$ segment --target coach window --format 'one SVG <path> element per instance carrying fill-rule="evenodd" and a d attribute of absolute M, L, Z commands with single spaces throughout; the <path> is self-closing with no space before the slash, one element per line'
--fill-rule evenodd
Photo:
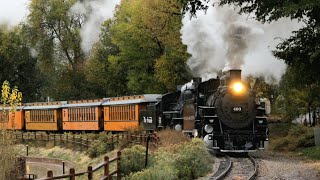
<path fill-rule="evenodd" d="M 123 105 L 121 106 L 122 112 L 121 111 L 122 116 L 121 119 L 122 121 L 125 120 L 124 114 L 125 116 L 124 110 L 125 106 Z"/>
<path fill-rule="evenodd" d="M 76 108 L 76 119 L 74 120 L 79 121 L 80 117 L 79 119 L 79 108 Z"/>
<path fill-rule="evenodd" d="M 94 118 L 93 119 L 93 114 L 94 108 L 90 108 L 90 119 L 93 120 Z"/>
<path fill-rule="evenodd" d="M 89 107 L 85 107 L 83 108 L 84 110 L 83 114 L 84 116 L 84 121 L 88 121 L 89 120 L 88 117 L 88 112 L 87 114 L 88 108 L 91 108 Z"/>
<path fill-rule="evenodd" d="M 73 118 L 73 108 L 70 108 L 68 114 L 69 112 L 69 118 L 68 118 L 70 122 Z"/>

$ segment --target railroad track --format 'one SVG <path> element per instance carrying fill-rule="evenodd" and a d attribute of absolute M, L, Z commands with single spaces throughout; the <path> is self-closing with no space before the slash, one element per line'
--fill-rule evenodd
<path fill-rule="evenodd" d="M 257 174 L 257 167 L 258 165 L 256 161 L 253 157 L 248 155 L 244 157 L 230 157 L 227 155 L 223 156 L 225 157 L 219 157 L 221 158 L 218 170 L 214 173 L 210 180 L 219 180 L 223 179 L 230 180 L 253 180 Z"/>

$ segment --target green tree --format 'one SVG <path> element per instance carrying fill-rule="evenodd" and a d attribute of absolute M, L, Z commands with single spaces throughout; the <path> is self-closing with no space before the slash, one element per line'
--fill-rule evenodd
<path fill-rule="evenodd" d="M 299 75 L 297 71 L 291 67 L 289 67 L 284 75 L 281 80 L 279 89 L 281 96 L 276 103 L 280 105 L 284 111 L 287 116 L 291 119 L 296 117 L 300 115 L 309 114 L 311 117 L 311 113 L 315 113 L 316 109 L 320 106 L 320 86 L 318 83 L 306 84 L 298 80 Z"/>
<path fill-rule="evenodd" d="M 274 114 L 278 114 L 279 112 L 278 108 L 275 105 L 275 100 L 278 98 L 279 94 L 279 85 L 275 78 L 271 75 L 266 77 L 261 75 L 262 76 L 255 76 L 249 75 L 245 80 L 247 84 L 248 87 L 255 90 L 257 98 L 266 98 L 270 101 L 271 105 L 271 112 Z"/>
<path fill-rule="evenodd" d="M 38 57 L 41 62 L 40 65 L 41 69 L 47 80 L 44 91 L 46 96 L 50 96 L 56 99 L 79 99 L 84 98 L 88 95 L 87 92 L 84 72 L 84 64 L 86 59 L 85 55 L 80 46 L 81 39 L 80 34 L 80 29 L 86 20 L 86 15 L 79 13 L 73 13 L 69 10 L 76 2 L 76 0 L 50 0 L 46 1 L 36 0 L 32 0 L 29 6 L 30 13 L 25 27 L 29 33 L 29 38 L 31 43 L 38 53 Z"/>
<path fill-rule="evenodd" d="M 126 94 L 126 81 L 120 81 L 126 78 L 125 74 L 123 72 L 125 67 L 115 60 L 114 61 L 114 56 L 119 53 L 119 47 L 112 43 L 112 39 L 110 29 L 112 25 L 112 20 L 108 20 L 104 22 L 101 28 L 101 33 L 99 42 L 95 44 L 92 50 L 91 56 L 89 57 L 89 61 L 86 66 L 86 77 L 90 85 L 90 92 L 93 92 L 92 97 L 118 96 Z"/>
<path fill-rule="evenodd" d="M 32 50 L 26 40 L 27 39 L 23 29 L 19 26 L 12 30 L 8 30 L 0 29 L 0 66 L 1 70 L 0 77 L 0 81 L 3 82 L 7 80 L 19 86 L 21 91 L 22 91 L 26 94 L 24 99 L 27 101 L 35 101 L 39 97 L 42 78 L 38 70 L 37 63 L 37 59 L 31 55 Z"/>
<path fill-rule="evenodd" d="M 159 0 L 152 1 L 134 0 L 123 0 L 117 10 L 115 15 L 114 24 L 111 28 L 112 39 L 113 43 L 119 47 L 120 53 L 112 58 L 112 60 L 124 66 L 123 71 L 125 79 L 120 80 L 127 83 L 128 93 L 157 93 L 164 92 L 168 90 L 173 90 L 176 84 L 184 82 L 189 78 L 188 70 L 186 64 L 188 54 L 186 54 L 186 47 L 182 45 L 180 37 L 181 19 L 180 9 L 182 8 L 182 4 L 178 1 L 174 0 L 169 1 Z M 175 63 L 172 63 L 173 58 Z"/>

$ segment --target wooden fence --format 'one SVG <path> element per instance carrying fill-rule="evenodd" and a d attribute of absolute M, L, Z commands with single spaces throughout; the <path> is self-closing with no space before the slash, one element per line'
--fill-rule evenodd
<path fill-rule="evenodd" d="M 101 163 L 95 167 L 89 166 L 86 171 L 79 172 L 75 172 L 74 168 L 70 169 L 68 174 L 63 174 L 54 176 L 52 171 L 47 171 L 47 177 L 38 179 L 38 180 L 42 180 L 63 179 L 67 178 L 71 180 L 75 180 L 75 177 L 83 176 L 87 175 L 88 180 L 93 180 L 93 174 L 100 169 L 104 168 L 104 173 L 100 180 L 106 180 L 112 179 L 116 176 L 118 180 L 122 179 L 121 178 L 120 169 L 120 163 L 121 151 L 118 151 L 116 157 L 109 159 L 108 155 L 104 158 L 104 162 Z M 54 134 L 38 133 L 36 132 L 32 133 L 28 133 L 18 132 L 13 135 L 13 138 L 17 141 L 22 140 L 24 143 L 26 140 L 43 141 L 52 141 L 56 144 L 57 142 L 64 143 L 68 142 L 71 143 L 79 144 L 88 148 L 92 145 L 92 143 L 99 140 L 95 139 L 91 139 L 87 136 L 84 138 L 79 135 L 73 134 Z M 102 143 L 107 143 L 113 145 L 117 144 L 121 148 L 120 142 L 123 146 L 131 143 L 136 144 L 146 145 L 149 138 L 149 145 L 156 147 L 158 146 L 160 142 L 159 137 L 155 134 L 133 134 L 123 133 L 119 134 L 116 134 L 109 137 Z M 110 163 L 114 163 L 112 162 L 116 162 L 116 170 L 110 172 Z M 21 180 L 34 179 L 27 176 Z"/>
<path fill-rule="evenodd" d="M 55 144 L 59 142 L 60 144 L 65 143 L 71 143 L 78 144 L 85 147 L 90 147 L 90 144 L 94 141 L 96 140 L 92 139 L 89 139 L 89 136 L 84 137 L 80 135 L 74 134 L 49 134 L 41 132 L 30 132 L 26 133 L 22 132 L 17 132 L 13 134 L 13 138 L 17 141 L 21 140 L 23 142 L 27 140 L 40 141 L 53 141 L 54 143 Z"/>
<path fill-rule="evenodd" d="M 91 138 L 91 140 L 88 135 L 84 137 L 82 136 L 84 135 L 72 134 L 49 134 L 41 132 L 26 133 L 22 132 L 16 132 L 15 134 L 14 132 L 12 139 L 14 139 L 16 142 L 20 141 L 25 142 L 26 140 L 41 141 L 52 141 L 55 145 L 58 143 L 62 144 L 65 143 L 71 143 L 80 145 L 81 147 L 83 146 L 87 148 L 91 146 L 93 142 L 98 141 L 100 140 L 96 139 Z M 104 140 L 104 144 L 105 143 L 113 145 L 119 145 L 121 142 L 125 144 L 130 143 L 145 145 L 149 136 L 150 140 L 151 141 L 149 141 L 152 146 L 157 147 L 160 142 L 159 137 L 155 134 L 147 134 L 145 133 L 141 134 L 137 134 L 122 133 L 118 134 L 115 134 L 111 136 Z"/>
<path fill-rule="evenodd" d="M 47 177 L 36 179 L 39 180 L 48 180 L 59 179 L 63 179 L 67 178 L 71 180 L 75 180 L 77 178 L 75 177 L 83 176 L 87 176 L 88 180 L 93 180 L 94 174 L 94 173 L 103 168 L 104 170 L 103 176 L 99 179 L 102 180 L 106 180 L 113 179 L 115 176 L 117 180 L 121 180 L 120 166 L 121 152 L 122 151 L 118 151 L 116 157 L 109 159 L 108 155 L 104 157 L 104 162 L 101 163 L 94 167 L 90 166 L 89 165 L 86 171 L 78 172 L 76 172 L 74 168 L 70 168 L 69 173 L 67 174 L 62 174 L 54 176 L 53 172 L 51 170 L 47 171 Z M 112 163 L 115 162 L 116 164 L 116 168 L 114 171 L 110 171 L 110 164 Z M 26 180 L 29 178 L 23 178 L 20 180 Z"/>

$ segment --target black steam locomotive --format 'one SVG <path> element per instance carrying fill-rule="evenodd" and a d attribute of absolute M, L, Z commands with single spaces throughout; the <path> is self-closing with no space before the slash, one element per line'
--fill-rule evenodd
<path fill-rule="evenodd" d="M 254 151 L 258 149 L 264 149 L 265 143 L 268 139 L 268 131 L 267 122 L 265 114 L 265 108 L 261 106 L 259 101 L 257 101 L 254 90 L 245 87 L 241 81 L 241 70 L 228 70 L 221 78 L 211 79 L 207 81 L 201 82 L 201 78 L 195 78 L 190 82 L 181 87 L 181 90 L 173 93 L 169 93 L 162 96 L 158 103 L 141 112 L 141 120 L 144 124 L 144 128 L 148 130 L 155 130 L 170 127 L 178 131 L 182 131 L 191 135 L 203 138 L 209 149 L 214 149 L 223 152 L 245 152 Z"/>

